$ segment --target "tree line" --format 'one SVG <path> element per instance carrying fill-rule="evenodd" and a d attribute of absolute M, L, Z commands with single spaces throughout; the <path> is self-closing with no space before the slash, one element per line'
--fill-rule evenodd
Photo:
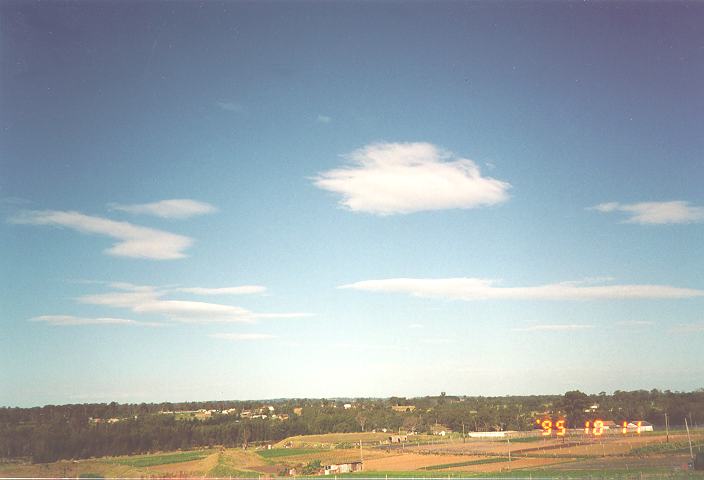
<path fill-rule="evenodd" d="M 286 399 L 250 402 L 231 401 L 136 404 L 91 404 L 51 405 L 29 408 L 0 408 L 0 458 L 27 460 L 40 463 L 58 460 L 134 454 L 214 446 L 234 447 L 259 442 L 276 442 L 290 436 L 299 435 L 381 430 L 430 433 L 437 424 L 454 432 L 534 429 L 536 417 L 565 417 L 571 427 L 579 427 L 585 420 L 599 418 L 620 421 L 642 420 L 662 426 L 667 412 L 671 427 L 684 424 L 685 417 L 692 426 L 704 424 L 704 388 L 693 392 L 647 391 L 620 391 L 590 395 L 577 391 L 556 395 L 485 397 L 434 396 L 410 399 L 399 397 L 384 399 Z M 267 406 L 273 406 L 275 414 L 288 414 L 288 420 L 266 418 L 243 418 L 242 411 L 270 413 Z M 209 417 L 201 420 L 184 419 L 173 412 L 202 410 L 217 411 Z M 409 411 L 395 411 L 390 407 L 400 405 L 416 407 Z M 216 412 L 236 408 L 236 413 L 225 415 Z"/>

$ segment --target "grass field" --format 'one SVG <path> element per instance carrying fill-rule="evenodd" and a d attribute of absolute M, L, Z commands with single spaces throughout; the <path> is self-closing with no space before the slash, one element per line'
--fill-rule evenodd
<path fill-rule="evenodd" d="M 190 462 L 196 460 L 200 460 L 206 457 L 213 452 L 207 451 L 190 451 L 186 452 L 182 452 L 156 455 L 151 455 L 131 456 L 114 460 L 114 463 L 140 468 L 161 465 L 185 462 Z"/>
<path fill-rule="evenodd" d="M 256 452 L 264 458 L 269 459 L 274 458 L 295 456 L 320 453 L 321 450 L 312 449 L 294 448 L 290 448 L 286 449 L 276 449 L 260 450 Z"/>

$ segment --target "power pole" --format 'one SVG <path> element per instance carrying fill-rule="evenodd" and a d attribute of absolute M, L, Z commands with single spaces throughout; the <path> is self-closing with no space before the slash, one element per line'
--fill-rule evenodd
<path fill-rule="evenodd" d="M 665 417 L 666 433 L 666 443 L 669 443 L 669 428 L 668 417 L 667 413 L 665 413 Z"/>
<path fill-rule="evenodd" d="M 687 432 L 689 444 L 690 454 L 691 459 L 694 460 L 693 450 L 692 445 L 691 438 L 687 419 L 685 416 L 685 424 Z"/>
<path fill-rule="evenodd" d="M 507 434 L 508 453 L 508 461 L 510 464 L 511 460 L 511 451 L 510 438 L 510 434 Z"/>

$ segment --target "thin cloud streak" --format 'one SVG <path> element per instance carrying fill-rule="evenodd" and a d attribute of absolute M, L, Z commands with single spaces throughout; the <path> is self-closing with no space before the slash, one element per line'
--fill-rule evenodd
<path fill-rule="evenodd" d="M 677 333 L 704 333 L 704 322 L 700 322 L 698 323 L 680 324 L 676 326 L 672 329 L 672 332 Z"/>
<path fill-rule="evenodd" d="M 197 295 L 209 296 L 212 295 L 245 295 L 263 293 L 266 291 L 266 287 L 257 285 L 243 285 L 245 286 L 212 288 L 196 287 L 189 287 L 175 288 L 174 291 L 186 293 L 191 293 Z"/>
<path fill-rule="evenodd" d="M 496 286 L 497 281 L 477 278 L 454 278 L 438 279 L 416 278 L 392 278 L 388 279 L 362 281 L 337 287 L 343 289 L 350 289 L 375 292 L 394 293 L 403 293 L 418 297 L 473 301 L 478 300 L 600 300 L 623 299 L 679 299 L 700 297 L 704 296 L 704 290 L 676 287 L 665 285 L 603 285 L 595 286 L 591 284 L 584 285 L 579 282 L 567 282 L 529 287 L 502 287 Z"/>
<path fill-rule="evenodd" d="M 466 209 L 492 205 L 507 201 L 510 184 L 490 177 L 483 177 L 478 166 L 471 160 L 460 158 L 429 143 L 379 143 L 366 146 L 345 156 L 350 165 L 320 173 L 312 179 L 317 187 L 341 195 L 340 205 L 352 211 L 370 213 L 380 215 L 405 214 L 422 211 L 450 209 Z"/>
<path fill-rule="evenodd" d="M 92 318 L 80 317 L 69 315 L 42 315 L 30 319 L 28 321 L 44 323 L 53 326 L 77 326 L 100 325 L 128 325 L 152 327 L 160 327 L 165 325 L 157 322 L 145 322 L 129 319 L 109 317 L 100 317 Z"/>
<path fill-rule="evenodd" d="M 627 214 L 628 217 L 625 222 L 647 225 L 680 224 L 702 222 L 704 221 L 704 207 L 694 206 L 686 201 L 668 201 L 664 202 L 646 202 L 627 204 L 612 202 L 604 203 L 588 208 L 603 213 L 621 212 Z"/>
<path fill-rule="evenodd" d="M 128 222 L 110 220 L 102 217 L 86 215 L 75 211 L 62 211 L 47 210 L 43 211 L 28 211 L 22 212 L 10 220 L 12 223 L 30 225 L 45 225 L 69 228 L 82 233 L 104 235 L 119 241 L 104 252 L 116 256 L 157 260 L 168 260 L 184 258 L 186 256 L 183 251 L 190 247 L 193 243 L 192 238 L 146 227 L 138 226 Z"/>
<path fill-rule="evenodd" d="M 519 328 L 515 328 L 511 331 L 524 332 L 539 332 L 550 331 L 554 332 L 567 331 L 582 330 L 589 329 L 593 328 L 593 325 L 577 324 L 548 324 L 544 325 L 534 325 L 529 327 Z"/>
<path fill-rule="evenodd" d="M 120 204 L 109 204 L 110 210 L 126 212 L 133 214 L 145 214 L 167 219 L 184 219 L 199 215 L 209 214 L 217 211 L 217 208 L 208 203 L 189 199 L 170 199 L 156 202 L 141 204 L 130 204 L 126 205 Z"/>
<path fill-rule="evenodd" d="M 209 335 L 212 339 L 213 338 L 224 340 L 237 341 L 246 341 L 267 340 L 277 338 L 273 335 L 260 333 L 217 333 Z"/>
<path fill-rule="evenodd" d="M 615 325 L 623 327 L 641 327 L 652 326 L 656 323 L 652 321 L 638 320 L 627 320 L 625 321 L 616 321 Z"/>

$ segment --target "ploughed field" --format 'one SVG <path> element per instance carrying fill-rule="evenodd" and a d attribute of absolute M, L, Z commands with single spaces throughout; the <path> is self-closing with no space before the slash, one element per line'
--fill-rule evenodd
<path fill-rule="evenodd" d="M 300 475 L 305 466 L 363 461 L 363 471 L 347 475 L 374 477 L 469 477 L 473 476 L 516 477 L 557 477 L 580 476 L 637 477 L 641 475 L 691 475 L 704 479 L 704 473 L 687 472 L 686 467 L 689 460 L 689 444 L 683 432 L 670 433 L 669 443 L 663 433 L 655 432 L 646 434 L 625 436 L 612 434 L 596 438 L 573 433 L 564 438 L 546 438 L 527 434 L 513 438 L 510 443 L 505 439 L 443 439 L 427 436 L 409 436 L 409 441 L 402 445 L 384 443 L 389 435 L 373 433 L 320 435 L 292 437 L 267 448 L 216 448 L 70 461 L 62 461 L 46 464 L 0 463 L 0 477 L 133 477 L 188 477 L 253 478 L 283 476 L 292 468 Z M 693 451 L 704 451 L 704 431 L 697 431 L 692 434 Z"/>

